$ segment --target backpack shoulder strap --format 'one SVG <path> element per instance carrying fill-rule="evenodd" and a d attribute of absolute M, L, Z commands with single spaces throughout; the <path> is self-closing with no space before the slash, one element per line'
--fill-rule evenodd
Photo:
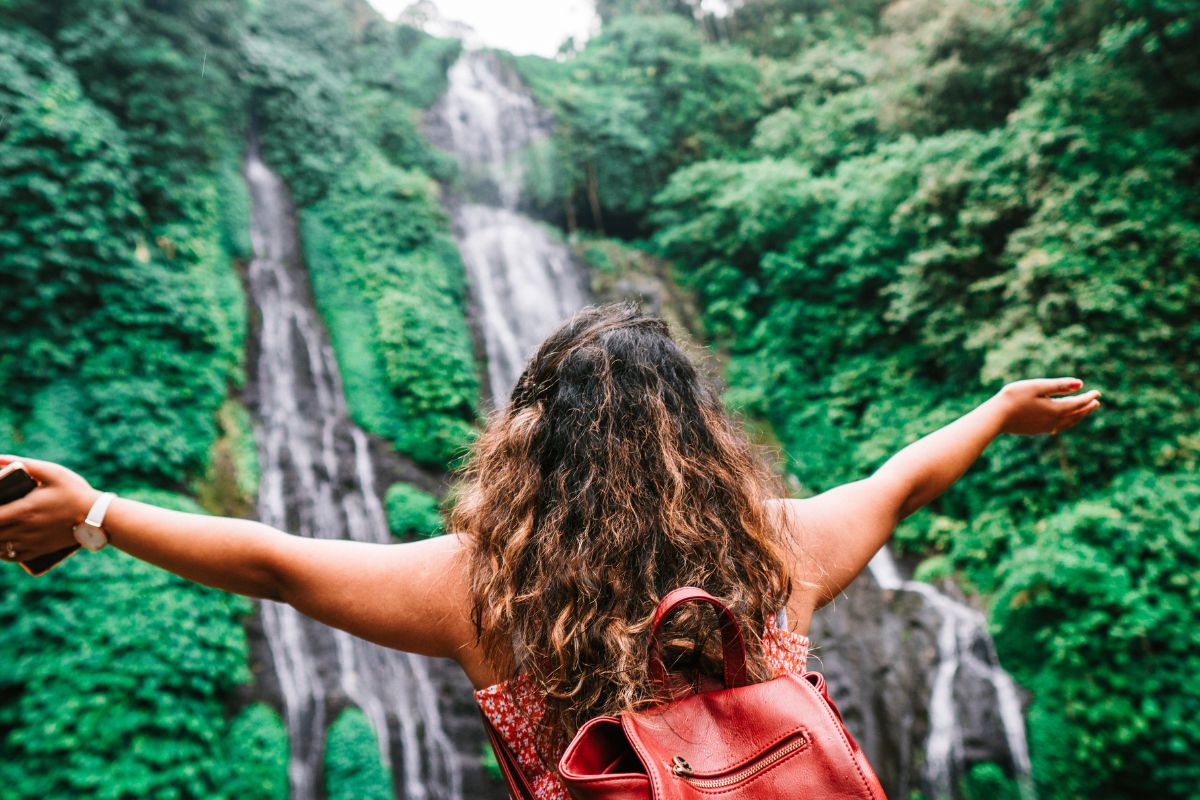
<path fill-rule="evenodd" d="M 488 716 L 481 707 L 480 711 L 487 734 L 508 788 L 509 792 L 515 800 L 536 800 L 534 793 L 515 755 L 507 743 L 503 739 Z"/>

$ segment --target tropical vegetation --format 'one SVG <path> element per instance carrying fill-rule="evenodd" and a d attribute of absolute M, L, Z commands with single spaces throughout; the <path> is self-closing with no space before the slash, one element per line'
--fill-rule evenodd
<path fill-rule="evenodd" d="M 896 545 L 924 579 L 952 582 L 987 611 L 1001 660 L 1031 697 L 1027 720 L 1035 781 L 1041 798 L 1196 798 L 1200 779 L 1200 521 L 1200 193 L 1200 8 L 1186 0 L 747 0 L 718 17 L 696 0 L 599 0 L 601 33 L 553 59 L 505 56 L 556 121 L 552 138 L 529 153 L 528 204 L 571 236 L 589 264 L 652 258 L 695 298 L 702 335 L 725 364 L 726 401 L 775 444 L 803 493 L 866 475 L 903 444 L 967 410 L 1013 378 L 1075 374 L 1103 391 L 1104 412 L 1057 438 L 1002 438 L 955 489 L 901 527 Z M 103 486 L 172 507 L 250 516 L 258 483 L 252 423 L 243 404 L 249 312 L 241 278 L 250 256 L 249 203 L 239 163 L 251 140 L 292 191 L 317 306 L 330 332 L 355 422 L 432 472 L 452 466 L 479 426 L 480 376 L 467 319 L 465 278 L 440 196 L 457 179 L 453 162 L 424 139 L 420 117 L 441 94 L 461 44 L 383 20 L 361 0 L 65 1 L 0 0 L 0 392 L 0 449 L 63 462 Z M 276 710 L 254 701 L 244 625 L 253 607 L 109 551 L 71 559 L 44 579 L 0 569 L 0 784 L 10 797 L 282 798 L 287 792 L 287 734 Z M 352 709 L 332 726 L 325 761 L 329 796 L 391 796 L 369 725 Z M 400 538 L 440 534 L 438 497 L 400 483 L 385 495 L 390 528 Z M 997 765 L 972 770 L 964 797 L 1000 796 L 1013 788 Z"/>

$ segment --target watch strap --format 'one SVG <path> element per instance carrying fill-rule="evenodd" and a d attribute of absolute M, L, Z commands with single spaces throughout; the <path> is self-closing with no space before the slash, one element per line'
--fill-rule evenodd
<path fill-rule="evenodd" d="M 116 494 L 112 492 L 105 492 L 100 495 L 93 504 L 89 512 L 84 521 L 88 525 L 98 528 L 102 528 L 105 515 L 110 505 Z"/>

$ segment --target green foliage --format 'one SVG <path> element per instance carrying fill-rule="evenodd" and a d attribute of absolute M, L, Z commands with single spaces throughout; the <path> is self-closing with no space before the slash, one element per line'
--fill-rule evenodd
<path fill-rule="evenodd" d="M 433 37 L 409 25 L 388 23 L 364 0 L 333 2 L 329 0 L 261 0 L 255 10 L 254 28 L 304 50 L 312 63 L 311 68 L 344 76 L 353 92 L 360 88 L 380 91 L 396 102 L 409 107 L 428 108 L 444 93 L 447 83 L 446 72 L 461 52 L 462 44 L 459 40 Z"/>
<path fill-rule="evenodd" d="M 986 128 L 1001 124 L 1026 94 L 1028 79 L 1042 68 L 1042 57 L 1018 30 L 1019 6 L 1010 0 L 919 0 L 910 3 L 893 5 L 884 13 L 883 24 L 889 51 L 880 81 L 883 91 L 879 109 L 881 128 L 927 135 L 959 128 Z"/>
<path fill-rule="evenodd" d="M 1058 443 L 1004 441 L 990 454 L 997 468 L 956 497 L 979 511 L 1003 503 L 1021 512 L 1050 510 L 1053 492 L 1100 486 L 1131 458 L 1158 466 L 1193 463 L 1197 412 L 1172 383 L 1185 357 L 1196 348 L 1194 271 L 1186 269 L 1200 241 L 1186 192 L 1160 189 L 1183 184 L 1182 153 L 1163 146 L 1151 131 L 1117 128 L 1101 144 L 1077 139 L 1080 128 L 1046 116 L 1063 105 L 1044 96 L 1093 91 L 1085 68 L 1060 73 L 1070 84 L 1041 83 L 1007 129 L 986 134 L 961 132 L 882 145 L 869 155 L 845 161 L 828 177 L 814 178 L 789 162 L 706 163 L 678 172 L 660 198 L 660 244 L 699 289 L 714 331 L 731 337 L 734 383 L 760 385 L 758 411 L 770 410 L 802 481 L 815 488 L 862 473 L 916 432 L 897 428 L 895 411 L 905 406 L 947 417 L 964 405 L 937 388 L 948 380 L 962 386 L 998 384 L 1035 372 L 1080 374 L 1105 389 L 1107 401 L 1130 410 L 1120 429 L 1098 418 L 1093 436 L 1075 440 L 1067 471 Z M 1012 470 L 1013 447 L 1038 447 L 1043 470 Z M 1066 143 L 1046 135 L 1046 130 L 1062 130 Z M 1083 97 L 1081 107 L 1094 108 L 1098 99 Z M 1127 111 L 1130 126 L 1142 108 Z M 826 335 L 835 319 L 839 336 Z M 1107 114 L 1124 111 L 1109 101 Z"/>
<path fill-rule="evenodd" d="M 479 390 L 471 342 L 464 318 L 465 294 L 463 268 L 449 236 L 434 184 L 419 172 L 400 170 L 376 154 L 363 157 L 347 170 L 322 203 L 304 215 L 305 247 L 319 309 L 329 325 L 353 417 L 368 430 L 391 439 L 399 449 L 425 464 L 445 466 L 472 437 Z"/>
<path fill-rule="evenodd" d="M 377 89 L 370 89 L 356 95 L 354 114 L 360 120 L 363 134 L 392 163 L 400 167 L 420 170 L 439 180 L 451 181 L 457 173 L 457 162 L 449 155 L 431 146 L 420 130 L 419 110 L 397 101 L 393 94 Z"/>
<path fill-rule="evenodd" d="M 1038 780 L 1055 796 L 1120 797 L 1190 797 L 1200 782 L 1200 766 L 1194 757 L 1200 738 L 1193 721 L 1200 710 L 1200 691 L 1192 677 L 1200 666 L 1200 629 L 1196 615 L 1200 604 L 1200 479 L 1195 472 L 1167 474 L 1140 469 L 1120 476 L 1103 494 L 1074 503 L 1021 532 L 1020 544 L 1001 574 L 1002 583 L 995 599 L 994 623 L 997 646 L 1018 679 L 1035 691 L 1029 726 Z"/>
<path fill-rule="evenodd" d="M 110 548 L 95 554 L 81 552 L 41 579 L 11 567 L 0 571 L 0 624 L 6 634 L 0 641 L 0 697 L 0 727 L 6 734 L 0 744 L 0 777 L 6 797 L 185 798 L 226 798 L 225 706 L 235 685 L 250 680 L 242 618 L 250 609 L 250 601 L 193 584 Z M 169 508 L 198 512 L 196 504 L 174 494 L 134 490 L 129 497 Z"/>
<path fill-rule="evenodd" d="M 444 522 L 439 512 L 437 498 L 406 483 L 398 482 L 389 487 L 384 498 L 389 527 L 393 536 L 402 539 L 437 536 L 444 532 Z"/>
<path fill-rule="evenodd" d="M 596 0 L 596 12 L 606 23 L 618 19 L 623 16 L 638 15 L 673 14 L 690 19 L 700 12 L 701 4 L 698 0 Z"/>
<path fill-rule="evenodd" d="M 59 58 L 74 72 L 90 100 L 115 116 L 133 174 L 132 187 L 151 225 L 212 217 L 205 195 L 213 164 L 229 152 L 230 132 L 240 141 L 242 91 L 236 76 L 239 59 L 231 37 L 241 28 L 241 0 L 215 0 L 201 4 L 172 0 L 150 3 L 139 0 L 113 0 L 103 3 L 68 0 L 51 4 L 13 0 L 0 13 L 33 28 L 50 40 Z M 159 237 L 157 230 L 146 239 L 153 244 Z"/>
<path fill-rule="evenodd" d="M 503 782 L 504 778 L 494 750 L 488 742 L 484 742 L 482 746 L 482 755 L 481 759 L 485 774 L 491 779 L 498 783 Z"/>
<path fill-rule="evenodd" d="M 2 449 L 63 462 L 101 485 L 159 505 L 198 511 L 190 500 L 143 487 L 183 488 L 208 471 L 227 388 L 241 384 L 246 305 L 230 257 L 248 252 L 245 194 L 236 172 L 230 104 L 236 102 L 221 37 L 235 10 L 228 4 L 106 4 L 5 4 L 0 16 L 0 271 L 7 291 L 0 312 L 7 342 L 0 357 L 0 388 L 7 399 L 0 423 Z M 7 797 L 226 798 L 228 779 L 225 712 L 235 685 L 249 680 L 242 620 L 249 602 L 198 586 L 108 549 L 76 556 L 42 579 L 11 569 L 0 574 L 0 623 L 11 636 L 1 645 L 0 776 Z"/>
<path fill-rule="evenodd" d="M 321 1 L 290 9 L 249 33 L 243 4 L 115 1 L 103 4 L 6 2 L 0 8 L 0 268 L 4 280 L 6 345 L 0 353 L 1 449 L 59 461 L 101 485 L 162 506 L 200 511 L 191 500 L 145 488 L 192 489 L 210 512 L 249 516 L 258 484 L 255 444 L 246 410 L 227 395 L 242 384 L 246 305 L 233 261 L 250 258 L 249 199 L 238 164 L 252 98 L 265 157 L 280 169 L 303 204 L 325 196 L 351 163 L 360 169 L 323 210 L 379 217 L 363 243 L 329 237 L 361 278 L 377 288 L 366 304 L 374 351 L 390 423 L 428 460 L 442 464 L 471 431 L 477 382 L 462 311 L 461 273 L 432 184 L 422 174 L 391 168 L 371 145 L 396 164 L 449 174 L 417 132 L 414 108 L 430 103 L 458 46 L 374 20 L 366 31 L 348 23 L 344 7 Z M 277 714 L 254 706 L 226 724 L 235 686 L 249 680 L 242 620 L 251 606 L 109 550 L 76 556 L 41 580 L 12 569 L 0 573 L 0 623 L 11 637 L 0 643 L 0 776 L 6 797 L 285 798 L 287 741 Z M 432 331 L 416 340 L 396 324 Z M 444 383 L 431 369 L 465 377 Z"/>
<path fill-rule="evenodd" d="M 443 179 L 453 176 L 454 161 L 430 147 L 421 135 L 417 121 L 419 110 L 431 106 L 446 88 L 446 71 L 461 49 L 460 41 L 433 38 L 408 26 L 388 24 L 363 2 L 350 3 L 350 8 L 324 0 L 266 0 L 257 11 L 253 34 L 243 43 L 253 89 L 252 99 L 264 160 L 281 174 L 299 206 L 311 205 L 322 197 L 339 174 L 353 163 L 365 140 L 373 144 L 397 166 L 417 168 Z"/>
<path fill-rule="evenodd" d="M 288 768 L 289 751 L 287 731 L 279 714 L 265 704 L 259 703 L 243 709 L 231 723 L 229 733 L 229 756 L 230 776 L 227 788 L 228 797 L 240 800 L 287 800 L 289 793 Z"/>
<path fill-rule="evenodd" d="M 346 708 L 330 728 L 326 746 L 325 759 L 326 797 L 330 800 L 390 800 L 394 796 L 391 773 L 383 767 L 377 739 L 364 714 L 358 708 Z"/>
<path fill-rule="evenodd" d="M 789 157 L 809 165 L 816 172 L 824 172 L 846 158 L 864 154 L 885 138 L 878 119 L 880 87 L 876 84 L 884 69 L 884 58 L 853 38 L 834 37 L 812 44 L 785 61 L 766 61 L 762 69 L 762 92 L 768 113 L 757 122 L 753 142 L 755 152 L 776 157 Z"/>
<path fill-rule="evenodd" d="M 352 68 L 356 81 L 367 87 L 380 90 L 393 100 L 412 108 L 428 109 L 445 93 L 448 84 L 447 71 L 462 51 L 461 40 L 432 37 L 408 25 L 391 25 L 374 20 L 365 26 L 360 44 L 352 52 L 354 59 Z"/>
<path fill-rule="evenodd" d="M 243 262 L 249 262 L 254 254 L 250 234 L 251 203 L 248 188 L 239 168 L 238 158 L 229 155 L 221 161 L 218 172 L 219 190 L 219 210 L 221 221 L 222 247 L 233 257 Z"/>
<path fill-rule="evenodd" d="M 967 775 L 962 779 L 960 789 L 963 800 L 1020 800 L 1021 796 L 1020 789 L 1014 780 L 1008 776 L 998 764 L 983 762 L 972 766 Z"/>
<path fill-rule="evenodd" d="M 757 68 L 749 55 L 737 49 L 706 46 L 694 28 L 680 17 L 621 17 L 605 28 L 576 58 L 559 67 L 527 58 L 516 62 L 541 100 L 553 110 L 557 125 L 554 140 L 557 179 L 555 184 L 536 186 L 534 200 L 556 212 L 565 205 L 571 219 L 586 214 L 593 228 L 638 228 L 652 197 L 675 167 L 690 160 L 740 153 L 748 142 L 761 107 Z"/>
<path fill-rule="evenodd" d="M 831 42 L 863 39 L 877 32 L 881 25 L 881 12 L 890 4 L 885 0 L 756 0 L 736 5 L 728 27 L 735 41 L 759 53 L 780 59 L 785 59 Z"/>
<path fill-rule="evenodd" d="M 327 69 L 313 53 L 293 41 L 265 33 L 248 37 L 244 45 L 253 93 L 254 118 L 263 160 L 280 174 L 298 205 L 308 205 L 320 199 L 354 156 L 358 142 L 346 114 L 347 83 L 340 74 Z"/>
<path fill-rule="evenodd" d="M 62 453 L 67 464 L 90 464 L 97 479 L 119 474 L 159 485 L 177 485 L 180 477 L 200 471 L 215 433 L 214 415 L 230 381 L 240 381 L 245 302 L 221 242 L 216 178 L 194 179 L 189 219 L 152 222 L 137 201 L 134 183 L 139 177 L 114 119 L 85 98 L 76 79 L 33 34 L 5 33 L 0 59 L 0 110 L 9 125 L 0 144 L 0 268 L 14 299 L 0 310 L 10 346 L 0 358 L 0 387 L 21 385 L 21 392 L 7 391 L 22 443 L 51 452 L 65 451 L 68 440 L 79 446 Z"/>
<path fill-rule="evenodd" d="M 787 18 L 799 52 L 775 51 L 770 26 L 742 28 L 737 39 L 780 57 L 763 64 L 765 107 L 747 156 L 701 161 L 676 170 L 655 199 L 654 242 L 700 299 L 706 327 L 728 354 L 729 403 L 771 423 L 791 470 L 811 492 L 865 476 L 898 448 L 962 413 L 1010 380 L 1037 375 L 1077 375 L 1104 391 L 1105 410 L 1079 429 L 1055 438 L 1001 437 L 954 490 L 900 526 L 895 541 L 924 559 L 917 573 L 926 579 L 958 578 L 996 603 L 993 619 L 1002 660 L 1035 695 L 1028 722 L 1040 797 L 1193 797 L 1197 776 L 1185 757 L 1196 745 L 1185 724 L 1199 709 L 1184 675 L 1196 668 L 1195 517 L 1190 513 L 1200 442 L 1195 353 L 1200 351 L 1200 205 L 1193 190 L 1200 116 L 1185 101 L 1197 71 L 1196 33 L 1181 4 L 1119 3 L 1104 14 L 1079 14 L 1078 3 L 1030 2 L 905 3 L 841 26 L 828 5 L 780 1 L 745 5 L 772 21 Z M 977 766 L 962 791 L 1003 796 L 998 766 Z M 821 39 L 810 32 L 830 24 L 842 33 Z"/>
<path fill-rule="evenodd" d="M 68 345 L 80 310 L 98 302 L 99 285 L 114 272 L 123 277 L 123 262 L 132 262 L 141 212 L 132 192 L 128 151 L 111 117 L 84 98 L 76 77 L 58 61 L 51 49 L 30 32 L 0 32 L 0 114 L 4 121 L 0 143 L 0 269 L 6 277 L 6 301 L 0 309 L 8 343 L 0 362 L 5 379 L 36 386 L 79 358 Z M 12 406 L 20 407 L 20 397 L 13 397 Z M 51 280 L 64 273 L 68 280 Z"/>

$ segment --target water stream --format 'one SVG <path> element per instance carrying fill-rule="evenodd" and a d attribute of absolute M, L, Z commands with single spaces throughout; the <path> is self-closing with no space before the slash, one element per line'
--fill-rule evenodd
<path fill-rule="evenodd" d="M 461 194 L 449 200 L 456 240 L 466 267 L 474 312 L 483 335 L 491 397 L 497 408 L 505 405 L 524 364 L 555 326 L 587 303 L 586 275 L 556 231 L 520 212 L 524 156 L 529 147 L 549 137 L 552 121 L 534 103 L 527 90 L 488 52 L 467 50 L 448 71 L 448 90 L 432 110 L 426 127 L 433 142 L 454 155 L 459 165 Z"/>
<path fill-rule="evenodd" d="M 928 706 L 929 731 L 925 751 L 925 782 L 935 800 L 957 797 L 956 781 L 965 771 L 959 708 L 954 684 L 967 673 L 985 678 L 993 690 L 999 718 L 1023 800 L 1034 800 L 1035 795 L 1030 774 L 1030 764 L 1021 703 L 1013 680 L 1000 666 L 982 613 L 943 594 L 930 584 L 902 578 L 889 549 L 885 545 L 869 562 L 869 572 L 881 589 L 888 591 L 906 591 L 920 595 L 940 620 L 936 639 L 937 653 Z"/>
<path fill-rule="evenodd" d="M 250 298 L 261 316 L 257 345 L 257 370 L 250 384 L 261 470 L 258 518 L 269 525 L 300 536 L 382 543 L 390 541 L 367 436 L 349 420 L 339 373 L 327 335 L 314 309 L 298 242 L 294 210 L 283 182 L 261 161 L 253 144 L 243 165 L 252 200 L 253 259 L 249 268 Z M 362 709 L 376 734 L 383 763 L 393 771 L 398 796 L 415 800 L 463 800 L 462 760 L 445 728 L 434 673 L 457 666 L 381 647 L 309 620 L 284 603 L 261 602 L 262 624 L 281 698 L 291 749 L 289 772 L 292 800 L 315 800 L 325 795 L 321 779 L 326 733 L 334 715 L 349 704 Z"/>

